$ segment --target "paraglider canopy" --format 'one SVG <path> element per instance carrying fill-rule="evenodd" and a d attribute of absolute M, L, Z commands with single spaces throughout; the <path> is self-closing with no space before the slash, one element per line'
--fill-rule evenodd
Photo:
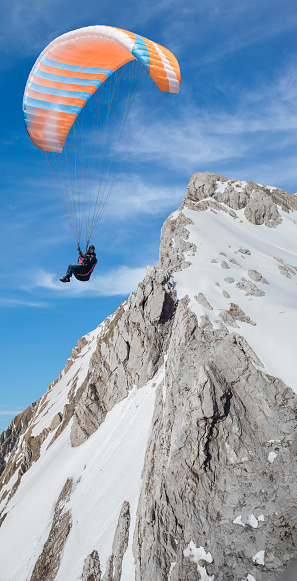
<path fill-rule="evenodd" d="M 23 103 L 24 118 L 29 135 L 36 146 L 45 151 L 61 152 L 70 129 L 79 113 L 93 93 L 114 72 L 128 62 L 135 59 L 142 65 L 161 91 L 178 94 L 180 87 L 180 70 L 177 60 L 169 50 L 152 41 L 134 33 L 113 27 L 98 25 L 83 28 L 69 32 L 57 38 L 46 47 L 38 58 L 30 74 L 26 85 Z"/>
<path fill-rule="evenodd" d="M 135 150 L 153 116 L 170 93 L 178 93 L 180 88 L 180 69 L 175 56 L 167 49 L 156 43 L 137 34 L 117 28 L 98 25 L 71 31 L 55 39 L 42 52 L 36 61 L 29 76 L 24 92 L 23 107 L 26 128 L 33 143 L 42 150 L 53 177 L 75 237 L 78 243 L 84 230 L 87 246 L 97 228 L 110 197 L 125 166 L 129 161 L 132 144 Z"/>

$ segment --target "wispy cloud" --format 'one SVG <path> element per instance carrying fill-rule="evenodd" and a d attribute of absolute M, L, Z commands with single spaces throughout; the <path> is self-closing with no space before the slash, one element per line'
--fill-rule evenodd
<path fill-rule="evenodd" d="M 21 413 L 23 411 L 21 410 L 1 410 L 0 408 L 0 419 L 2 415 L 3 416 L 13 416 L 13 417 Z"/>
<path fill-rule="evenodd" d="M 226 18 L 226 11 L 218 13 L 217 17 L 221 22 L 221 30 L 224 29 L 224 24 L 230 27 L 230 34 L 225 34 L 223 42 L 217 42 L 212 44 L 210 50 L 208 48 L 196 56 L 195 65 L 199 67 L 212 64 L 220 60 L 229 55 L 236 53 L 253 45 L 262 45 L 266 42 L 285 33 L 296 29 L 297 19 L 297 15 L 288 14 L 280 19 L 274 18 L 272 13 L 265 26 L 263 26 L 263 3 L 258 3 L 258 9 L 255 13 L 256 4 L 241 2 L 237 2 L 238 11 L 236 8 L 227 11 L 229 18 Z M 245 10 L 246 14 L 246 19 L 253 21 L 253 26 L 242 26 L 245 21 L 245 16 L 242 12 L 243 5 L 253 10 L 254 14 L 252 19 L 249 10 Z M 268 4 L 266 12 L 270 12 Z M 256 13 L 258 12 L 258 18 Z"/>
<path fill-rule="evenodd" d="M 99 9 L 97 3 L 91 1 L 82 5 L 79 0 L 65 0 L 61 3 L 57 0 L 27 0 L 26 4 L 18 0 L 12 2 L 5 0 L 2 12 L 2 20 L 0 26 L 0 48 L 3 54 L 16 54 L 24 56 L 33 55 L 37 57 L 39 52 L 56 37 L 72 29 L 99 24 L 117 26 L 143 34 L 147 28 L 153 22 L 165 23 L 159 27 L 163 36 L 162 29 L 166 30 L 174 20 L 174 13 L 181 12 L 179 0 L 152 0 L 148 9 L 142 4 L 135 0 L 130 0 L 129 5 L 117 3 L 113 6 L 108 0 L 101 0 Z M 1 66 L 5 67 L 5 59 L 2 59 Z M 159 43 L 160 38 L 152 38 Z"/>
<path fill-rule="evenodd" d="M 110 199 L 106 209 L 105 217 L 113 217 L 113 219 L 122 221 L 127 219 L 132 220 L 139 214 L 161 215 L 166 211 L 170 212 L 174 208 L 182 203 L 184 193 L 183 188 L 179 185 L 165 186 L 149 183 L 149 177 L 146 179 L 136 174 L 124 174 L 119 180 L 114 194 Z"/>
<path fill-rule="evenodd" d="M 237 160 L 258 151 L 273 152 L 276 148 L 279 153 L 290 144 L 296 143 L 297 115 L 296 107 L 297 91 L 297 66 L 291 65 L 284 71 L 278 74 L 270 83 L 247 90 L 242 87 L 222 88 L 229 93 L 229 110 L 216 109 L 214 104 L 204 109 L 189 99 L 179 111 L 173 123 L 168 123 L 166 118 L 153 124 L 147 132 L 134 155 L 140 158 L 165 164 L 165 160 L 173 168 L 188 174 L 193 170 L 193 164 L 200 165 L 225 160 Z"/>
<path fill-rule="evenodd" d="M 49 306 L 46 302 L 34 301 L 23 299 L 17 299 L 4 297 L 0 297 L 0 308 L 3 307 L 16 308 L 20 307 L 41 308 L 48 308 Z"/>
<path fill-rule="evenodd" d="M 145 276 L 145 267 L 131 268 L 125 266 L 121 266 L 102 275 L 93 274 L 91 278 L 87 283 L 79 282 L 73 276 L 70 283 L 60 283 L 58 275 L 41 270 L 37 271 L 31 281 L 27 285 L 26 290 L 32 291 L 37 288 L 43 288 L 53 292 L 57 295 L 75 298 L 79 296 L 86 295 L 94 297 L 98 296 L 124 296 L 128 295 L 137 288 L 138 284 Z"/>

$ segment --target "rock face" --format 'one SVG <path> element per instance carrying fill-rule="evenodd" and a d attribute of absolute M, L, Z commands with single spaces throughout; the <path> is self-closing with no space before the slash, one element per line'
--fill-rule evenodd
<path fill-rule="evenodd" d="M 13 527 L 22 526 L 17 510 L 27 492 L 29 474 L 41 475 L 48 456 L 53 467 L 55 484 L 62 471 L 60 450 L 69 447 L 69 477 L 60 486 L 61 493 L 48 508 L 44 532 L 37 537 L 28 529 L 36 546 L 26 560 L 33 564 L 21 571 L 5 558 L 1 567 L 10 581 L 61 581 L 61 567 L 70 554 L 77 567 L 68 576 L 83 581 L 248 581 L 279 581 L 296 559 L 297 527 L 297 435 L 296 430 L 297 396 L 282 375 L 285 368 L 281 364 L 292 347 L 292 336 L 288 336 L 285 350 L 277 340 L 282 331 L 280 315 L 285 315 L 279 296 L 285 296 L 284 304 L 289 304 L 288 322 L 296 312 L 297 260 L 290 245 L 289 252 L 280 254 L 278 241 L 273 248 L 273 237 L 286 220 L 289 228 L 297 222 L 297 197 L 277 189 L 249 182 L 240 182 L 206 172 L 196 174 L 191 178 L 182 207 L 167 219 L 162 229 L 158 267 L 147 267 L 146 276 L 124 304 L 95 331 L 80 339 L 58 380 L 50 386 L 46 395 L 17 417 L 1 438 L 0 551 Z M 120 492 L 125 482 L 113 482 L 108 471 L 99 482 L 107 484 L 100 497 L 98 479 L 106 464 L 94 455 L 101 446 L 103 458 L 108 457 L 111 437 L 120 441 L 133 425 L 133 414 L 129 416 L 131 427 L 122 422 L 123 402 L 132 408 L 135 395 L 143 390 L 149 395 L 154 388 L 156 395 L 151 424 L 143 453 L 132 468 L 131 489 L 136 478 L 136 467 L 140 465 L 142 476 L 139 487 L 122 498 Z M 95 509 L 98 502 L 104 515 L 102 531 L 95 517 L 85 523 L 74 517 L 78 505 L 86 503 Z M 215 216 L 218 234 L 223 223 L 221 242 L 214 255 L 213 231 L 206 225 L 206 239 L 202 232 L 203 220 Z M 134 416 L 141 405 L 145 408 L 137 426 L 140 439 L 146 412 L 146 396 L 135 405 Z M 103 430 L 109 417 L 115 418 L 112 435 Z M 270 312 L 275 313 L 274 341 L 271 341 Z M 235 222 L 236 239 L 223 237 Z M 104 500 L 115 509 L 116 517 L 105 512 Z M 267 242 L 259 248 L 259 240 L 267 233 Z M 269 344 L 266 351 L 259 341 L 260 336 Z M 274 361 L 279 373 L 272 373 L 270 367 Z M 86 486 L 88 464 L 91 486 Z M 200 227 L 195 222 L 198 213 L 201 218 Z"/>
<path fill-rule="evenodd" d="M 188 309 L 185 301 L 180 301 L 176 315 L 166 365 L 166 400 L 158 393 L 152 432 L 146 457 L 142 492 L 138 508 L 138 524 L 134 539 L 134 550 L 137 557 L 137 580 L 162 579 L 162 572 L 171 573 L 170 581 L 193 581 L 197 579 L 245 579 L 249 573 L 256 579 L 268 581 L 278 578 L 284 567 L 284 553 L 289 562 L 296 553 L 296 456 L 293 433 L 296 426 L 296 396 L 281 381 L 269 378 L 255 367 L 259 362 L 238 334 L 217 330 L 200 330 L 196 318 Z M 207 570 L 207 576 L 200 576 L 194 563 L 185 552 L 191 541 L 211 554 L 213 560 L 207 564 L 203 558 L 198 563 Z M 260 549 L 264 551 L 264 565 L 258 566 L 252 558 Z M 278 463 L 268 460 L 272 448 L 278 456 Z M 233 521 L 241 516 L 241 526 Z M 290 463 L 295 463 L 295 468 L 289 470 Z"/>
<path fill-rule="evenodd" d="M 48 538 L 43 548 L 42 552 L 37 561 L 29 581 L 42 581 L 46 579 L 49 581 L 54 581 L 58 570 L 62 551 L 71 527 L 71 515 L 69 511 L 65 509 L 66 505 L 71 493 L 73 483 L 71 479 L 68 479 L 62 490 L 55 507 L 53 520 Z"/>
<path fill-rule="evenodd" d="M 109 327 L 98 343 L 93 357 L 86 389 L 76 407 L 71 430 L 71 441 L 73 446 L 79 445 L 97 429 L 104 419 L 108 411 L 119 401 L 126 397 L 134 385 L 141 387 L 154 376 L 159 367 L 163 362 L 163 357 L 166 350 L 174 313 L 177 301 L 172 280 L 168 272 L 157 270 L 152 266 L 143 281 L 139 284 L 137 292 L 132 293 L 125 308 L 121 305 Z"/>
<path fill-rule="evenodd" d="M 197 203 L 204 199 L 210 199 L 215 200 L 220 204 L 224 204 L 230 208 L 236 210 L 244 209 L 244 214 L 248 221 L 254 224 L 259 225 L 264 224 L 269 227 L 274 227 L 281 223 L 282 219 L 279 213 L 279 207 L 284 211 L 297 210 L 297 202 L 295 197 L 282 190 L 257 184 L 251 181 L 247 182 L 240 182 L 226 178 L 217 174 L 199 173 L 194 174 L 189 183 L 185 203 L 192 207 L 190 203 Z"/>

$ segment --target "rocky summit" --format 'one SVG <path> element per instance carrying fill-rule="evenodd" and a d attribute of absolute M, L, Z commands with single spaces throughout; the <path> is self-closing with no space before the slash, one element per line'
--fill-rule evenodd
<path fill-rule="evenodd" d="M 275 581 L 295 578 L 294 569 L 297 553 L 297 445 L 296 424 L 297 400 L 296 348 L 297 328 L 297 197 L 275 187 L 231 179 L 206 172 L 193 175 L 181 207 L 167 218 L 162 229 L 158 266 L 148 266 L 145 278 L 116 312 L 79 340 L 58 379 L 52 383 L 42 397 L 14 419 L 10 427 L 1 436 L 0 471 L 0 581 Z"/>

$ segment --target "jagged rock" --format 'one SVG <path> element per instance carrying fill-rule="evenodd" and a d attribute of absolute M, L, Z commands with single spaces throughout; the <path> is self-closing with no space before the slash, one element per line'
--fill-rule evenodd
<path fill-rule="evenodd" d="M 100 562 L 98 553 L 95 549 L 85 560 L 82 574 L 81 581 L 101 581 L 101 573 Z"/>
<path fill-rule="evenodd" d="M 199 206 L 207 198 L 212 198 L 220 204 L 223 204 L 235 210 L 244 209 L 245 216 L 251 223 L 259 225 L 264 224 L 269 227 L 274 227 L 281 223 L 282 219 L 278 211 L 278 207 L 287 212 L 297 209 L 297 203 L 296 198 L 284 191 L 276 188 L 271 189 L 251 181 L 242 183 L 237 182 L 216 174 L 204 173 L 198 172 L 192 176 L 188 186 L 186 199 L 189 207 L 194 207 L 193 203 Z"/>
<path fill-rule="evenodd" d="M 123 504 L 120 514 L 114 538 L 112 549 L 112 554 L 109 558 L 105 573 L 102 581 L 120 581 L 121 579 L 123 557 L 127 549 L 129 537 L 130 517 L 130 508 L 129 503 L 125 501 Z"/>
<path fill-rule="evenodd" d="M 83 348 L 87 343 L 87 342 L 85 338 L 86 337 L 82 337 L 78 339 L 78 341 L 77 346 L 72 349 L 72 357 L 77 357 L 81 352 L 81 351 Z"/>
<path fill-rule="evenodd" d="M 7 460 L 17 444 L 21 435 L 25 432 L 34 414 L 34 411 L 37 405 L 37 402 L 34 402 L 23 412 L 14 418 L 11 424 L 0 436 L 0 476 L 4 471 L 7 465 Z M 0 488 L 7 480 L 7 478 L 0 478 Z"/>
<path fill-rule="evenodd" d="M 108 411 L 119 401 L 126 397 L 134 385 L 141 387 L 153 376 L 161 363 L 167 347 L 169 330 L 171 325 L 177 302 L 173 281 L 167 270 L 152 268 L 147 269 L 149 273 L 139 285 L 137 291 L 131 294 L 127 304 L 127 310 L 120 306 L 115 317 L 100 340 L 91 362 L 88 381 L 76 405 L 71 430 L 71 442 L 73 446 L 78 446 L 83 442 L 97 429 L 104 419 Z M 93 396 L 89 397 L 91 384 Z"/>
<path fill-rule="evenodd" d="M 248 270 L 248 275 L 249 277 L 257 282 L 260 282 L 264 284 L 269 284 L 268 282 L 258 271 L 254 270 Z"/>
<path fill-rule="evenodd" d="M 186 227 L 193 222 L 181 212 L 179 212 L 176 218 L 170 216 L 163 225 L 161 232 L 161 239 L 159 257 L 157 267 L 167 270 L 171 272 L 181 270 L 189 266 L 190 262 L 185 259 L 184 254 L 186 251 L 191 252 L 195 252 L 197 247 L 192 243 L 188 242 L 189 232 Z"/>
<path fill-rule="evenodd" d="M 255 296 L 264 296 L 265 292 L 257 287 L 255 284 L 248 281 L 243 277 L 242 276 L 241 281 L 237 283 L 236 282 L 235 287 L 245 291 L 245 295 L 250 296 L 248 295 Z"/>
<path fill-rule="evenodd" d="M 234 258 L 230 258 L 232 259 L 229 259 L 229 262 L 238 266 L 241 268 L 241 266 Z"/>
<path fill-rule="evenodd" d="M 128 545 L 129 536 L 130 518 L 130 507 L 129 503 L 125 501 L 123 504 L 119 518 L 117 527 L 113 543 L 112 552 L 114 556 L 114 572 L 113 581 L 120 581 L 121 577 L 122 565 L 123 557 L 127 549 Z"/>
<path fill-rule="evenodd" d="M 274 227 L 281 223 L 282 219 L 280 215 L 276 205 L 273 201 L 271 197 L 266 194 L 259 189 L 256 189 L 253 193 L 252 197 L 249 200 L 245 208 L 244 213 L 246 217 L 251 223 L 259 225 L 264 224 L 269 227 Z"/>
<path fill-rule="evenodd" d="M 37 561 L 29 581 L 55 581 L 56 575 L 59 568 L 61 556 L 63 549 L 71 528 L 71 513 L 64 509 L 71 494 L 73 482 L 72 479 L 68 479 L 65 484 L 61 492 L 54 510 L 54 515 L 49 536 Z"/>
<path fill-rule="evenodd" d="M 62 421 L 62 415 L 61 413 L 57 413 L 54 417 L 51 423 L 50 427 L 50 431 L 54 431 L 60 424 Z"/>
<path fill-rule="evenodd" d="M 225 298 L 230 298 L 230 295 L 224 290 L 223 289 L 222 293 Z"/>
<path fill-rule="evenodd" d="M 256 323 L 250 319 L 239 306 L 233 303 L 231 303 L 228 311 L 222 311 L 219 315 L 220 319 L 226 324 L 233 327 L 238 328 L 240 328 L 239 327 L 236 322 L 238 320 L 242 322 L 248 323 L 252 325 L 252 326 L 256 326 Z"/>
<path fill-rule="evenodd" d="M 262 364 L 244 340 L 234 333 L 222 335 L 218 341 L 218 330 L 204 332 L 198 325 L 195 317 L 182 300 L 177 309 L 168 352 L 165 400 L 161 388 L 158 393 L 153 421 L 153 428 L 146 456 L 141 497 L 139 503 L 134 539 L 134 552 L 136 560 L 136 578 L 145 581 L 170 577 L 174 581 L 181 579 L 195 581 L 200 577 L 184 549 L 192 542 L 211 554 L 211 562 L 198 562 L 205 567 L 205 575 L 220 581 L 231 578 L 245 579 L 249 573 L 259 580 L 268 581 L 276 580 L 284 569 L 282 546 L 287 546 L 291 560 L 294 553 L 297 514 L 294 507 L 296 488 L 296 472 L 288 472 L 288 480 L 283 478 L 284 463 L 289 461 L 292 438 L 292 428 L 295 423 L 294 406 L 297 400 L 292 391 L 281 422 L 278 421 L 280 400 L 286 396 L 287 388 L 280 380 L 271 381 L 254 366 Z M 276 566 L 272 574 L 269 568 L 259 570 L 252 559 L 263 542 L 267 552 L 274 554 Z M 239 527 L 232 522 L 241 514 L 245 523 L 252 514 L 259 516 L 265 512 L 265 523 L 258 520 L 258 527 Z M 272 464 L 268 461 L 269 440 L 280 440 L 277 461 Z M 269 493 L 272 480 L 274 495 Z M 281 397 L 277 405 L 275 399 L 277 394 Z M 286 534 L 281 524 L 285 522 Z"/>
<path fill-rule="evenodd" d="M 278 268 L 281 274 L 287 278 L 293 278 L 291 277 L 296 275 L 294 274 L 296 274 L 292 268 L 287 265 L 283 264 L 285 265 L 278 265 Z"/>
<path fill-rule="evenodd" d="M 182 206 L 163 225 L 158 266 L 147 266 L 145 278 L 131 295 L 103 325 L 83 379 L 78 380 L 80 359 L 88 344 L 87 338 L 80 339 L 58 380 L 49 386 L 48 392 L 72 369 L 72 384 L 63 382 L 68 395 L 60 409 L 44 397 L 17 417 L 1 439 L 2 488 L 0 524 L 4 535 L 19 499 L 16 493 L 14 506 L 8 502 L 21 484 L 21 477 L 46 457 L 39 458 L 39 453 L 49 454 L 54 465 L 52 444 L 57 442 L 70 421 L 72 429 L 64 432 L 62 441 L 78 446 L 94 434 L 93 439 L 80 450 L 71 450 L 72 457 L 82 458 L 89 445 L 97 443 L 95 432 L 115 405 L 125 399 L 132 407 L 134 393 L 148 382 L 149 389 L 157 389 L 154 414 L 142 475 L 142 486 L 136 514 L 127 501 L 123 504 L 102 580 L 98 550 L 80 556 L 79 576 L 84 581 L 121 581 L 125 553 L 131 565 L 129 534 L 133 544 L 137 581 L 194 581 L 210 579 L 217 581 L 252 579 L 259 581 L 277 581 L 295 557 L 297 517 L 295 505 L 297 476 L 296 395 L 278 378 L 267 373 L 262 362 L 243 336 L 234 331 L 242 323 L 256 325 L 238 304 L 232 303 L 222 312 L 222 297 L 231 298 L 218 282 L 220 309 L 214 302 L 217 293 L 212 294 L 212 306 L 201 292 L 193 298 L 210 310 L 198 319 L 190 308 L 194 294 L 177 300 L 175 288 L 177 272 L 190 266 L 190 256 L 198 250 L 188 236 L 195 224 L 189 217 L 191 211 L 214 213 L 224 212 L 237 219 L 236 227 L 241 228 L 236 210 L 244 208 L 246 219 L 265 228 L 279 225 L 282 211 L 297 209 L 297 198 L 278 190 L 249 182 L 239 182 L 206 172 L 192 177 Z M 75 532 L 69 536 L 70 526 L 81 526 L 71 515 L 68 507 L 73 483 L 68 479 L 57 502 L 52 522 L 45 523 L 50 533 L 32 573 L 31 581 L 54 581 L 57 576 L 66 540 L 70 545 Z M 263 290 L 243 277 L 236 286 L 249 295 L 264 296 Z M 257 269 L 257 253 L 253 251 L 254 268 L 248 270 L 248 277 L 256 282 L 268 283 Z M 294 277 L 297 269 L 276 257 L 281 274 Z M 251 250 L 240 247 L 235 253 L 250 266 Z M 89 469 L 88 465 L 76 482 L 75 497 L 83 486 Z M 222 265 L 242 267 L 234 258 L 228 258 L 226 245 Z M 208 253 L 207 262 L 218 253 L 220 246 Z M 234 244 L 250 244 L 245 236 Z M 224 281 L 232 285 L 236 279 L 227 276 Z M 154 384 L 156 373 L 161 375 L 161 383 Z M 42 446 L 47 437 L 52 439 L 47 447 Z M 29 556 L 33 566 L 35 548 Z M 40 432 L 35 428 L 42 417 Z M 245 305 L 248 299 L 239 293 Z M 217 277 L 224 274 L 218 269 Z"/>
<path fill-rule="evenodd" d="M 194 297 L 197 302 L 203 306 L 210 310 L 213 310 L 213 308 L 207 300 L 203 294 L 204 293 L 197 293 L 199 294 L 194 296 Z"/>
<path fill-rule="evenodd" d="M 201 200 L 205 198 L 213 196 L 216 188 L 216 183 L 218 175 L 213 173 L 213 175 L 208 172 L 202 172 L 204 173 L 197 172 L 191 177 L 187 190 L 187 199 L 196 202 Z"/>
<path fill-rule="evenodd" d="M 240 248 L 239 247 L 238 252 L 245 255 L 251 255 L 251 253 L 249 249 L 244 249 Z"/>

